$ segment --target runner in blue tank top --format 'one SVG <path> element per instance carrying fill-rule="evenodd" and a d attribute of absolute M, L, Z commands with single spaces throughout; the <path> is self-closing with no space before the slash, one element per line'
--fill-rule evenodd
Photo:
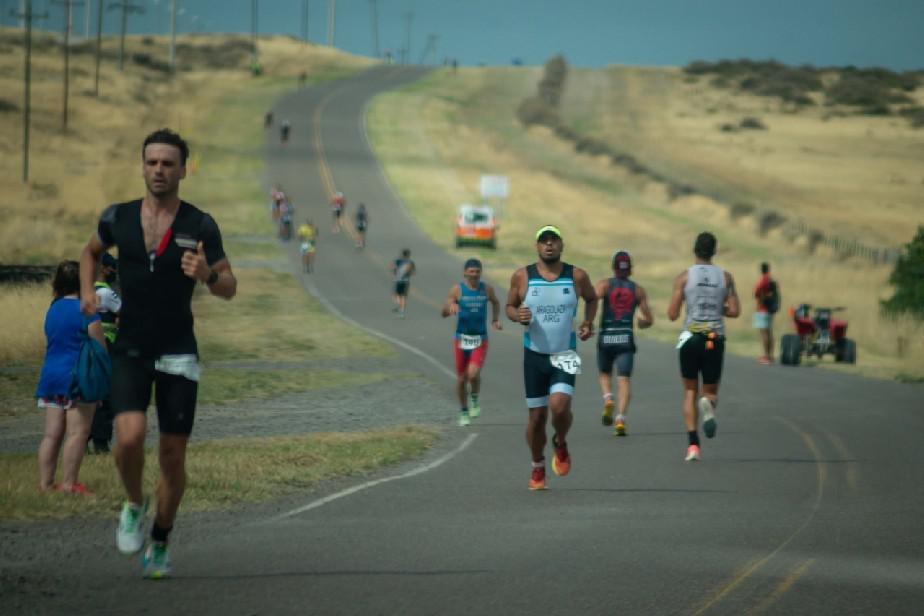
<path fill-rule="evenodd" d="M 479 394 L 480 390 L 480 372 L 484 364 L 488 348 L 487 323 L 487 305 L 490 301 L 492 308 L 492 327 L 497 330 L 502 329 L 499 317 L 500 305 L 492 286 L 481 281 L 482 265 L 478 259 L 473 258 L 466 261 L 463 268 L 464 280 L 452 286 L 441 312 L 443 318 L 457 314 L 457 325 L 453 341 L 457 379 L 457 391 L 461 408 L 458 420 L 460 426 L 470 425 L 470 418 L 480 416 Z"/>
<path fill-rule="evenodd" d="M 631 395 L 630 382 L 636 349 L 634 337 L 634 316 L 637 307 L 643 315 L 638 320 L 638 329 L 646 329 L 654 323 L 644 288 L 629 279 L 632 269 L 631 257 L 626 251 L 619 251 L 614 254 L 612 262 L 614 277 L 598 281 L 594 288 L 602 304 L 602 308 L 597 357 L 599 380 L 604 402 L 602 421 L 604 425 L 614 425 L 614 433 L 618 436 L 626 436 L 626 416 Z M 616 367 L 619 401 L 615 424 L 613 419 L 614 403 L 611 388 L 612 369 L 615 362 Z"/>
<path fill-rule="evenodd" d="M 544 226 L 536 232 L 536 246 L 539 259 L 536 263 L 519 269 L 512 275 L 506 308 L 508 318 L 527 327 L 524 337 L 524 377 L 529 418 L 525 435 L 532 455 L 532 474 L 528 485 L 531 490 L 545 489 L 544 447 L 547 441 L 546 426 L 550 409 L 552 416 L 554 453 L 552 463 L 553 471 L 561 477 L 569 473 L 571 463 L 566 437 L 572 422 L 571 401 L 574 391 L 575 377 L 580 371 L 580 357 L 575 353 L 576 339 L 587 340 L 593 335 L 593 321 L 596 314 L 598 299 L 586 271 L 561 261 L 563 241 L 558 227 Z M 575 336 L 573 321 L 577 311 L 578 297 L 585 301 L 584 317 Z"/>

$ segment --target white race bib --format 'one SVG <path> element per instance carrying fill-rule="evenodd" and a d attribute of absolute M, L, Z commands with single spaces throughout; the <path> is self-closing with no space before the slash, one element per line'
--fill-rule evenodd
<path fill-rule="evenodd" d="M 694 334 L 688 330 L 684 330 L 680 333 L 676 347 L 678 349 L 684 346 L 684 345 Z"/>
<path fill-rule="evenodd" d="M 478 335 L 470 335 L 460 334 L 459 343 L 460 350 L 467 351 L 473 350 L 481 346 L 482 342 L 482 336 Z"/>
<path fill-rule="evenodd" d="M 610 345 L 629 344 L 629 334 L 607 334 L 603 336 L 602 343 L 605 345 Z"/>
<path fill-rule="evenodd" d="M 569 374 L 574 375 L 581 374 L 581 359 L 575 350 L 568 350 L 563 352 L 552 354 L 550 357 L 550 361 L 553 366 Z"/>

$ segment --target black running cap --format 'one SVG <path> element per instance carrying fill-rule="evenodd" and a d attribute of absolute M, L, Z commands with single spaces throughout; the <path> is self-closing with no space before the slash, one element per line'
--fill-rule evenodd
<path fill-rule="evenodd" d="M 620 250 L 613 254 L 612 266 L 617 275 L 617 276 L 626 277 L 631 274 L 632 264 L 631 258 L 628 252 Z"/>
<path fill-rule="evenodd" d="M 475 258 L 471 258 L 466 260 L 464 264 L 463 271 L 473 267 L 475 268 L 482 269 L 482 265 L 481 261 Z"/>

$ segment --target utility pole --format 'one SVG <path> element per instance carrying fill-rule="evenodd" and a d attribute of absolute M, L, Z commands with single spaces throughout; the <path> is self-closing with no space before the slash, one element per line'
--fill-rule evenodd
<path fill-rule="evenodd" d="M 377 0 L 370 0 L 371 8 L 372 31 L 373 41 L 374 57 L 379 58 L 380 56 L 379 36 L 378 21 Z"/>
<path fill-rule="evenodd" d="M 309 21 L 309 4 L 308 0 L 302 0 L 302 38 L 304 43 L 307 43 L 309 39 L 308 31 Z"/>
<path fill-rule="evenodd" d="M 86 0 L 85 3 L 84 17 L 85 19 L 85 28 L 84 39 L 89 41 L 90 33 L 91 16 L 92 6 L 92 0 Z"/>
<path fill-rule="evenodd" d="M 103 24 L 103 17 L 104 11 L 103 0 L 97 0 L 98 2 L 97 32 L 96 41 L 95 73 L 94 92 L 94 96 L 98 97 L 99 93 L 100 61 L 101 59 L 101 43 Z"/>
<path fill-rule="evenodd" d="M 23 164 L 22 179 L 23 183 L 28 183 L 29 179 L 30 122 L 31 112 L 31 54 L 32 30 L 33 20 L 48 18 L 47 11 L 39 16 L 32 13 L 32 0 L 21 0 L 21 12 L 16 13 L 24 27 L 24 43 L 25 53 L 24 76 L 23 134 Z"/>
<path fill-rule="evenodd" d="M 428 35 L 425 47 L 420 56 L 419 64 L 423 65 L 427 63 L 428 55 L 435 54 L 438 40 L 438 35 L 432 33 Z"/>
<path fill-rule="evenodd" d="M 109 5 L 108 10 L 121 9 L 121 29 L 120 38 L 119 61 L 118 67 L 121 72 L 124 68 L 124 49 L 127 26 L 128 14 L 135 13 L 143 14 L 146 10 L 142 6 L 133 4 L 128 0 L 119 0 Z"/>
<path fill-rule="evenodd" d="M 406 40 L 404 54 L 405 64 L 409 64 L 411 56 L 411 37 L 412 23 L 414 15 L 413 11 L 410 11 L 404 14 L 407 22 L 406 29 Z"/>
<path fill-rule="evenodd" d="M 255 71 L 258 65 L 258 49 L 257 45 L 258 37 L 258 12 L 259 14 L 258 0 L 252 0 L 251 3 L 252 49 L 252 58 L 251 67 L 252 71 Z"/>
<path fill-rule="evenodd" d="M 63 100 L 62 123 L 62 131 L 66 132 L 68 127 L 69 78 L 69 41 L 72 22 L 72 8 L 75 4 L 79 6 L 84 3 L 76 0 L 53 0 L 53 4 L 63 5 L 65 10 L 64 19 L 63 48 L 64 61 L 63 82 Z"/>
<path fill-rule="evenodd" d="M 176 28 L 177 6 L 177 0 L 172 0 L 171 5 L 171 37 L 169 59 L 171 73 L 175 74 L 176 70 Z"/>
<path fill-rule="evenodd" d="M 327 43 L 329 47 L 334 47 L 335 43 L 336 19 L 336 0 L 328 0 L 328 30 Z"/>

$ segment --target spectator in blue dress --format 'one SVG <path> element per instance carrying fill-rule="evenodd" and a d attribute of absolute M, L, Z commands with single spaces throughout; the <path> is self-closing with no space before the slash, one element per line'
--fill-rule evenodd
<path fill-rule="evenodd" d="M 79 264 L 75 261 L 63 261 L 58 265 L 52 282 L 53 300 L 45 316 L 44 329 L 47 342 L 45 355 L 36 394 L 39 408 L 45 409 L 45 422 L 44 435 L 38 450 L 40 481 L 40 490 L 57 490 L 82 494 L 88 493 L 86 487 L 78 481 L 79 469 L 83 458 L 96 404 L 69 398 L 72 372 L 77 362 L 84 331 L 106 347 L 99 316 L 85 317 L 80 313 L 79 288 Z M 58 454 L 62 451 L 62 479 L 60 484 L 54 484 Z"/>

